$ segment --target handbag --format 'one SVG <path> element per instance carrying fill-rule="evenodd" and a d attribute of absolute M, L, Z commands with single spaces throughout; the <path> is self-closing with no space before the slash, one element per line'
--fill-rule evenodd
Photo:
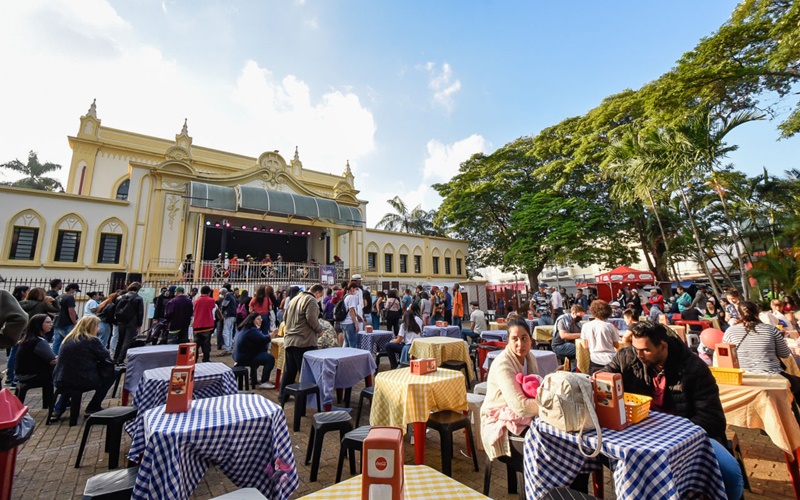
<path fill-rule="evenodd" d="M 539 417 L 545 422 L 560 430 L 567 432 L 578 432 L 578 447 L 580 452 L 584 457 L 591 458 L 595 457 L 601 452 L 602 440 L 601 428 L 595 411 L 594 390 L 590 377 L 584 374 L 559 371 L 546 375 L 539 388 L 537 398 L 539 405 Z M 594 428 L 597 432 L 597 447 L 590 453 L 584 452 L 583 433 Z"/>

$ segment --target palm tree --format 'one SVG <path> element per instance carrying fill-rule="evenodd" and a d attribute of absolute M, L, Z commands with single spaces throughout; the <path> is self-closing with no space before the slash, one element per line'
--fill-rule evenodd
<path fill-rule="evenodd" d="M 409 211 L 406 205 L 398 195 L 387 201 L 395 211 L 395 213 L 386 213 L 376 226 L 379 229 L 383 229 L 391 231 L 400 231 L 408 233 L 426 235 L 434 235 L 438 233 L 433 226 L 435 214 L 435 210 L 426 211 L 419 205 Z"/>
<path fill-rule="evenodd" d="M 721 201 L 724 213 L 733 237 L 733 245 L 736 253 L 742 286 L 745 299 L 749 298 L 745 265 L 740 245 L 741 237 L 734 224 L 725 199 L 725 188 L 719 178 L 717 167 L 721 159 L 737 149 L 737 145 L 728 145 L 724 141 L 725 136 L 739 126 L 751 121 L 761 120 L 765 117 L 752 112 L 741 112 L 729 117 L 719 117 L 714 115 L 708 107 L 698 114 L 691 117 L 677 129 L 678 135 L 686 147 L 685 151 L 690 157 L 683 167 L 690 169 L 700 177 L 710 176 L 710 183 L 717 193 Z"/>
<path fill-rule="evenodd" d="M 30 151 L 27 164 L 24 164 L 17 159 L 0 165 L 0 168 L 11 170 L 26 175 L 21 179 L 4 184 L 14 187 L 51 191 L 59 190 L 63 192 L 63 188 L 60 182 L 56 179 L 44 175 L 61 169 L 61 165 L 48 162 L 44 164 L 39 163 L 36 151 Z"/>

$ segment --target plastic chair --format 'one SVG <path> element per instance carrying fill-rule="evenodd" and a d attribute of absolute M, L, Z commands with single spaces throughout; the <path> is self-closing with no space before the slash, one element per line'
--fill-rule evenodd
<path fill-rule="evenodd" d="M 470 388 L 470 383 L 468 367 L 467 363 L 463 361 L 457 360 L 444 360 L 440 366 L 440 368 L 450 369 L 459 371 L 463 371 L 465 378 L 467 390 L 468 392 Z"/>
<path fill-rule="evenodd" d="M 361 392 L 359 396 L 359 401 L 356 416 L 355 423 L 356 427 L 360 425 L 360 419 L 363 407 L 363 403 L 366 398 L 371 402 L 372 402 L 374 394 L 374 385 L 369 387 L 365 387 Z"/>
<path fill-rule="evenodd" d="M 311 464 L 310 477 L 311 483 L 316 481 L 319 468 L 322 449 L 325 433 L 338 430 L 340 434 L 340 440 L 344 438 L 347 432 L 353 429 L 349 412 L 341 410 L 336 411 L 317 413 L 312 416 L 312 423 L 311 432 L 309 438 L 305 464 Z"/>
<path fill-rule="evenodd" d="M 307 396 L 315 393 L 317 401 L 317 411 L 322 412 L 321 398 L 319 388 L 316 384 L 307 382 L 298 382 L 286 386 L 284 396 L 280 407 L 284 408 L 286 400 L 290 396 L 295 398 L 295 403 L 293 425 L 293 431 L 298 432 L 300 428 L 301 417 L 305 416 L 306 412 L 306 408 Z"/>
<path fill-rule="evenodd" d="M 499 456 L 494 459 L 505 464 L 507 469 L 507 485 L 509 494 L 518 493 L 520 500 L 525 500 L 525 495 L 524 488 L 519 488 L 517 473 L 524 475 L 524 437 L 514 435 L 509 432 L 508 436 L 511 454 L 510 456 Z M 493 461 L 487 458 L 484 482 L 484 487 L 483 494 L 488 497 L 490 493 L 491 478 Z"/>
<path fill-rule="evenodd" d="M 356 476 L 358 471 L 362 468 L 356 469 L 355 464 L 355 451 L 361 453 L 363 448 L 363 443 L 369 432 L 372 427 L 368 425 L 359 427 L 345 434 L 341 441 L 340 453 L 337 466 L 337 470 L 335 483 L 339 483 L 341 480 L 345 455 L 349 457 L 350 472 L 351 476 Z"/>
<path fill-rule="evenodd" d="M 250 378 L 248 374 L 248 367 L 238 365 L 234 365 L 232 370 L 236 378 L 239 391 L 246 390 L 250 391 Z"/>
<path fill-rule="evenodd" d="M 94 475 L 88 479 L 83 494 L 83 500 L 127 500 L 131 498 L 138 473 L 138 467 L 132 467 Z"/>
<path fill-rule="evenodd" d="M 36 381 L 28 382 L 18 381 L 15 393 L 20 402 L 24 404 L 27 392 L 31 389 L 38 388 L 42 388 L 42 405 L 43 409 L 49 409 L 55 404 L 54 393 L 54 388 L 51 379 L 49 383 L 40 381 Z"/>
<path fill-rule="evenodd" d="M 46 425 L 50 425 L 52 421 L 52 415 L 55 404 L 61 394 L 64 394 L 70 397 L 70 406 L 69 410 L 70 414 L 69 423 L 70 427 L 77 425 L 82 403 L 82 395 L 86 392 L 92 392 L 90 391 L 86 391 L 74 390 L 70 391 L 56 390 L 54 398 L 54 402 L 48 411 L 46 422 Z"/>
<path fill-rule="evenodd" d="M 117 391 L 121 380 L 126 373 L 126 365 L 115 365 L 115 382 L 113 387 L 112 398 L 116 398 Z"/>
<path fill-rule="evenodd" d="M 467 435 L 468 445 L 472 451 L 472 458 L 475 471 L 479 470 L 477 458 L 477 454 L 469 416 L 464 414 L 448 410 L 431 413 L 427 422 L 428 427 L 439 432 L 441 440 L 442 472 L 452 478 L 453 441 L 453 433 L 458 430 L 465 429 Z M 419 438 L 424 439 L 424 436 Z"/>
<path fill-rule="evenodd" d="M 105 446 L 105 451 L 109 453 L 108 469 L 116 469 L 119 465 L 119 456 L 123 427 L 126 422 L 135 418 L 138 412 L 135 407 L 121 406 L 109 408 L 93 414 L 88 417 L 85 423 L 83 436 L 75 464 L 75 468 L 79 468 L 91 428 L 95 425 L 106 426 L 107 428 Z"/>

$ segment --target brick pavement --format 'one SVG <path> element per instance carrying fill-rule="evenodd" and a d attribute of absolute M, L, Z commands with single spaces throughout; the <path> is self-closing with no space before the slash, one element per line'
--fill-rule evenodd
<path fill-rule="evenodd" d="M 12 499 L 26 499 L 80 498 L 87 479 L 93 475 L 107 471 L 107 455 L 104 451 L 105 428 L 92 428 L 80 469 L 73 468 L 83 430 L 81 425 L 69 428 L 67 418 L 50 426 L 45 426 L 46 411 L 41 408 L 41 390 L 35 389 L 28 393 L 27 401 L 37 425 L 34 435 L 19 451 Z M 791 485 L 782 453 L 759 430 L 737 429 L 752 490 L 745 492 L 745 499 L 792 498 Z M 300 433 L 291 433 L 296 456 L 300 485 L 293 499 L 334 484 L 339 447 L 333 435 L 327 436 L 321 461 L 322 465 L 316 482 L 309 482 L 310 469 L 303 464 L 310 427 L 310 419 L 303 419 Z M 471 460 L 456 451 L 452 471 L 455 479 L 478 491 L 482 491 L 485 468 L 485 455 L 480 451 L 479 458 L 480 472 L 474 472 Z M 208 499 L 236 490 L 235 486 L 212 465 L 192 496 L 196 499 Z M 497 499 L 515 499 L 516 495 L 507 495 L 505 466 L 494 466 L 492 476 L 491 497 Z M 441 470 L 440 443 L 438 433 L 434 431 L 427 434 L 426 464 L 436 469 Z M 610 471 L 605 472 L 605 498 L 614 498 Z M 406 437 L 405 462 L 410 465 L 414 462 L 413 447 Z M 465 439 L 462 431 L 455 435 L 455 450 L 465 449 Z M 260 394 L 277 403 L 276 390 L 255 390 Z M 130 439 L 124 433 L 121 451 L 121 463 L 130 444 Z M 290 430 L 293 414 L 293 402 L 285 405 Z M 122 404 L 118 398 L 105 400 L 104 407 Z M 363 382 L 353 390 L 353 402 L 357 405 L 357 395 L 363 386 Z M 216 357 L 212 360 L 233 363 L 229 358 Z M 345 464 L 343 478 L 349 478 L 349 467 Z M 5 353 L 0 355 L 0 364 L 5 365 Z M 383 360 L 383 369 L 388 369 L 388 361 Z M 366 417 L 362 415 L 362 423 L 366 423 Z"/>

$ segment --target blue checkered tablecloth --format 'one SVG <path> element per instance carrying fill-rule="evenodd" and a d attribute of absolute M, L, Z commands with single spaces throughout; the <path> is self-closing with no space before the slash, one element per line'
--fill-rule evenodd
<path fill-rule="evenodd" d="M 706 432 L 685 418 L 652 411 L 647 419 L 622 431 L 602 430 L 602 453 L 610 459 L 617 498 L 623 499 L 674 500 L 687 497 L 689 492 L 701 492 L 713 499 L 726 500 L 725 490 L 716 457 Z M 601 468 L 598 459 L 585 459 L 578 449 L 578 434 L 565 433 L 536 418 L 527 435 L 524 444 L 525 487 L 527 498 L 537 500 L 554 488 L 569 485 L 580 472 L 587 472 Z M 584 433 L 584 449 L 593 449 L 597 442 L 594 430 Z"/>
<path fill-rule="evenodd" d="M 238 394 L 195 401 L 188 412 L 165 414 L 163 405 L 145 412 L 145 436 L 146 446 L 133 492 L 132 499 L 184 499 L 190 496 L 204 475 L 209 465 L 213 463 L 239 488 L 256 488 L 268 498 L 285 500 L 297 489 L 299 482 L 285 415 L 281 408 L 260 395 Z"/>
<path fill-rule="evenodd" d="M 310 382 L 319 385 L 322 405 L 333 403 L 334 389 L 352 388 L 360 381 L 373 374 L 376 368 L 375 358 L 368 352 L 361 349 L 340 347 L 342 348 L 334 348 L 320 349 L 309 351 L 304 354 L 300 377 L 300 382 Z M 315 396 L 309 396 L 307 406 L 315 409 L 317 405 Z"/>
<path fill-rule="evenodd" d="M 394 338 L 394 334 L 392 331 L 384 330 L 374 330 L 370 333 L 363 331 L 357 333 L 357 344 L 359 349 L 368 350 L 374 355 L 382 351 L 385 345 Z"/>
<path fill-rule="evenodd" d="M 448 337 L 461 339 L 461 331 L 460 327 L 452 325 L 445 327 L 438 327 L 433 325 L 423 326 L 422 337 L 444 336 Z"/>
<path fill-rule="evenodd" d="M 173 366 L 146 370 L 142 376 L 134 398 L 134 405 L 139 411 L 137 417 L 125 424 L 125 428 L 132 439 L 132 444 L 129 455 L 137 458 L 144 450 L 144 413 L 148 410 L 166 403 L 169 381 Z M 195 365 L 195 372 L 192 398 L 196 400 L 239 393 L 235 376 L 231 368 L 222 363 L 200 363 Z"/>

